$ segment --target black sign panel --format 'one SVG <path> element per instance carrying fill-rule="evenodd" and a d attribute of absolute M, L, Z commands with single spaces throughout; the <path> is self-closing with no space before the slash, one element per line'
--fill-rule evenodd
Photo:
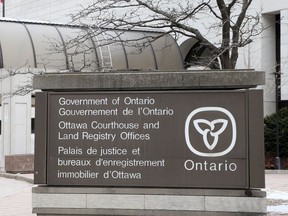
<path fill-rule="evenodd" d="M 248 126 L 247 108 L 248 106 L 247 91 L 216 91 L 136 92 L 48 93 L 48 139 L 47 162 L 48 166 L 47 181 L 48 185 L 111 186 L 156 187 L 195 187 L 218 188 L 248 188 L 248 152 L 247 148 Z"/>

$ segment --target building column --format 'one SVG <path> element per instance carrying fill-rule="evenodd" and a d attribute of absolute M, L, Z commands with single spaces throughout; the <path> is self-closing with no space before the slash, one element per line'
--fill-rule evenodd
<path fill-rule="evenodd" d="M 261 17 L 261 21 L 265 28 L 262 33 L 261 36 L 261 66 L 262 70 L 266 72 L 266 83 L 264 87 L 263 85 L 264 91 L 264 116 L 269 115 L 275 112 L 275 76 L 274 74 L 276 71 L 276 27 L 275 22 L 276 18 L 274 14 L 272 14 L 267 15 L 262 15 Z"/>
<path fill-rule="evenodd" d="M 30 77 L 26 75 L 19 75 L 15 76 L 4 79 L 1 83 L 2 106 L 1 123 L 1 137 L 0 160 L 0 170 L 5 170 L 5 156 L 16 155 L 31 154 L 33 149 L 31 142 L 31 93 L 24 96 L 8 96 L 7 93 L 14 93 L 20 84 L 23 84 L 29 81 Z M 7 72 L 2 68 L 1 75 Z"/>
<path fill-rule="evenodd" d="M 280 37 L 281 37 L 280 41 L 281 65 L 281 100 L 288 100 L 288 11 L 287 9 L 285 10 L 281 10 L 280 14 L 281 24 L 281 33 Z"/>

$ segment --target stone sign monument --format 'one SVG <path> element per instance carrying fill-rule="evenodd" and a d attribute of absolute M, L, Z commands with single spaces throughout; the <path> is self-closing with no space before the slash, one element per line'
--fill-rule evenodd
<path fill-rule="evenodd" d="M 238 212 L 247 213 L 264 214 L 266 210 L 264 199 L 265 195 L 259 188 L 264 188 L 263 119 L 263 99 L 262 90 L 251 89 L 264 81 L 262 72 L 247 71 L 225 72 L 220 73 L 227 80 L 216 80 L 216 75 L 211 72 L 193 72 L 182 71 L 176 72 L 148 73 L 144 79 L 142 73 L 121 74 L 121 81 L 117 85 L 120 75 L 110 71 L 107 81 L 103 83 L 103 74 L 59 75 L 53 74 L 37 76 L 33 84 L 44 91 L 36 94 L 36 135 L 35 158 L 35 184 L 44 185 L 33 189 L 33 210 L 39 215 L 45 214 L 52 215 L 71 214 L 84 215 L 88 214 L 101 215 L 105 214 L 114 215 L 144 215 L 148 213 L 154 215 L 173 215 L 177 209 L 177 215 L 194 214 L 221 215 L 225 214 L 234 215 Z M 77 204 L 66 206 L 57 201 L 56 207 L 50 203 L 49 198 L 68 195 L 75 198 Z M 212 80 L 198 85 L 182 82 L 187 79 L 198 81 L 208 74 Z M 142 77 L 142 85 L 135 87 L 130 85 L 131 80 L 138 80 Z M 215 204 L 215 198 L 230 203 L 228 207 Z M 163 78 L 169 81 L 165 84 L 160 82 Z M 254 78 L 249 84 L 243 78 L 249 79 Z M 104 203 L 109 198 L 114 204 Z M 135 201 L 124 203 L 125 198 Z M 177 76 L 178 83 L 170 76 Z M 65 76 L 65 82 L 61 82 L 61 76 Z M 148 82 L 154 79 L 154 83 Z"/>

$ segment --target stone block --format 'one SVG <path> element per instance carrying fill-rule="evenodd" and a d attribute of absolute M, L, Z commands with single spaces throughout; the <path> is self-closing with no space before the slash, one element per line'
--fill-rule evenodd
<path fill-rule="evenodd" d="M 145 209 L 152 210 L 172 210 L 191 211 L 204 211 L 204 196 L 177 196 L 157 195 L 146 195 L 145 198 Z"/>
<path fill-rule="evenodd" d="M 241 197 L 205 197 L 205 210 L 207 211 L 228 212 L 234 212 L 265 213 L 266 211 L 266 199 L 261 198 Z"/>
<path fill-rule="evenodd" d="M 65 209 L 86 208 L 86 195 L 84 194 L 35 194 L 36 193 L 32 194 L 32 204 L 33 208 L 60 208 Z"/>
<path fill-rule="evenodd" d="M 33 78 L 33 88 L 35 89 L 65 91 L 70 90 L 117 90 L 135 90 L 168 89 L 172 90 L 183 89 L 237 89 L 250 88 L 265 84 L 265 72 L 262 72 L 250 70 L 233 70 L 229 71 L 221 70 L 211 70 L 191 71 L 182 70 L 178 71 L 134 71 L 124 72 L 114 71 L 102 73 L 69 73 L 59 75 L 58 73 L 53 74 L 53 73 L 38 75 Z"/>
<path fill-rule="evenodd" d="M 87 208 L 106 209 L 144 209 L 144 196 L 142 195 L 134 195 L 114 194 L 87 194 Z"/>
<path fill-rule="evenodd" d="M 19 154 L 17 155 L 6 155 L 5 158 L 5 171 L 8 173 L 33 173 L 34 171 L 34 155 L 32 154 Z"/>

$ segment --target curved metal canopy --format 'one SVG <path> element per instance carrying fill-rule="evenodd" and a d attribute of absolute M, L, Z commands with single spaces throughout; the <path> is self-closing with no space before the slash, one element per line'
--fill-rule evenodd
<path fill-rule="evenodd" d="M 161 36 L 164 32 L 140 31 L 131 31 L 121 32 L 114 30 L 105 31 L 105 35 L 100 29 L 94 29 L 78 26 L 64 25 L 44 23 L 26 22 L 20 21 L 0 20 L 0 68 L 21 67 L 43 68 L 51 70 L 55 69 L 58 71 L 85 71 L 94 72 L 106 70 L 157 70 L 180 69 L 184 69 L 182 56 L 179 48 L 175 40 L 169 35 Z M 159 39 L 154 40 L 150 40 L 151 37 Z"/>

